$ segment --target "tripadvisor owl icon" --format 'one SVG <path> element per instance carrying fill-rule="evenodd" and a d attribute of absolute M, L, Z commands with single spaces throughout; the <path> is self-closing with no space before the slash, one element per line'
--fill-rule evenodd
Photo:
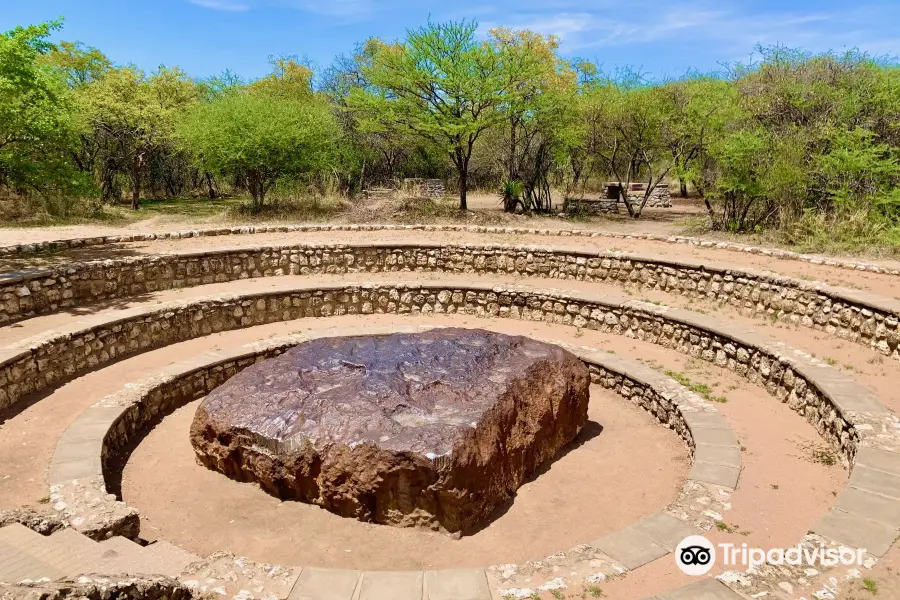
<path fill-rule="evenodd" d="M 710 571 L 715 562 L 716 556 L 715 548 L 712 543 L 703 536 L 693 535 L 685 538 L 680 542 L 676 548 L 674 553 L 677 565 L 686 574 L 696 576 L 703 575 Z"/>

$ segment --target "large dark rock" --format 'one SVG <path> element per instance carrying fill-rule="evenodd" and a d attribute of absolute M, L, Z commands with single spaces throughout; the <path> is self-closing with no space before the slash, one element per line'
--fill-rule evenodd
<path fill-rule="evenodd" d="M 522 337 L 467 329 L 437 329 L 422 333 L 318 339 L 298 345 L 282 355 L 251 366 L 208 395 L 197 410 L 190 436 L 200 462 L 240 481 L 257 481 L 267 491 L 280 497 L 314 503 L 340 515 L 383 524 L 426 527 L 453 533 L 469 531 L 508 499 L 534 470 L 577 436 L 587 417 L 589 374 L 583 362 L 559 347 Z"/>

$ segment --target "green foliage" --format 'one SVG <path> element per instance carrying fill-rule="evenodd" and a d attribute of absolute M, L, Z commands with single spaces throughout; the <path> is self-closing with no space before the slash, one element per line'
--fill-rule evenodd
<path fill-rule="evenodd" d="M 271 73 L 249 82 L 226 70 L 218 76 L 193 81 L 177 68 L 162 68 L 150 74 L 111 62 L 100 50 L 78 42 L 49 42 L 62 21 L 14 29 L 0 36 L 0 190 L 5 198 L 40 198 L 45 211 L 61 213 L 83 198 L 115 202 L 129 189 L 134 208 L 144 199 L 193 195 L 209 198 L 249 192 L 258 212 L 272 188 L 286 193 L 311 187 L 351 195 L 373 185 L 392 185 L 403 177 L 458 177 L 460 208 L 465 209 L 467 188 L 501 189 L 507 211 L 551 212 L 551 187 L 575 202 L 608 181 L 645 184 L 643 197 L 621 197 L 631 217 L 639 218 L 657 185 L 676 183 L 702 198 L 711 228 L 739 234 L 773 231 L 784 241 L 808 249 L 855 249 L 869 244 L 900 247 L 900 66 L 859 52 L 812 54 L 780 47 L 759 47 L 759 62 L 729 67 L 724 75 L 691 74 L 679 80 L 651 83 L 643 72 L 624 67 L 607 74 L 590 61 L 561 59 L 556 38 L 525 30 L 495 29 L 481 37 L 474 22 L 427 23 L 395 43 L 371 39 L 318 73 L 304 59 L 288 56 L 270 58 Z"/>
<path fill-rule="evenodd" d="M 71 100 L 63 78 L 41 61 L 55 48 L 48 40 L 52 31 L 60 27 L 60 21 L 19 28 L 0 34 L 0 186 L 25 195 L 35 192 L 46 195 L 74 193 L 87 189 L 85 181 L 80 178 L 65 155 L 61 150 L 73 125 Z"/>
<path fill-rule="evenodd" d="M 199 100 L 199 89 L 180 69 L 162 67 L 149 77 L 135 67 L 123 67 L 108 70 L 96 81 L 77 90 L 76 95 L 80 109 L 95 138 L 104 147 L 107 161 L 113 165 L 114 172 L 128 172 L 132 189 L 132 208 L 139 208 L 142 180 L 154 154 L 171 146 L 177 117 L 188 107 Z M 105 188 L 115 182 L 104 180 Z"/>
<path fill-rule="evenodd" d="M 519 51 L 515 45 L 479 41 L 476 36 L 477 22 L 432 23 L 409 32 L 404 42 L 389 44 L 373 39 L 366 44 L 361 72 L 367 83 L 351 90 L 348 100 L 349 107 L 358 116 L 360 129 L 373 132 L 402 132 L 426 139 L 448 153 L 459 175 L 460 209 L 466 210 L 466 200 L 468 169 L 475 143 L 485 131 L 505 121 L 508 115 L 501 109 L 520 105 L 531 88 L 529 83 L 541 74 L 541 60 L 532 53 Z"/>
<path fill-rule="evenodd" d="M 280 178 L 308 176 L 329 168 L 340 130 L 329 106 L 323 99 L 310 96 L 305 99 L 286 98 L 277 94 L 257 93 L 233 93 L 197 106 L 186 112 L 178 122 L 178 136 L 184 149 L 188 150 L 202 169 L 238 179 L 245 184 L 253 198 L 253 209 L 256 213 L 263 208 L 265 197 Z"/>

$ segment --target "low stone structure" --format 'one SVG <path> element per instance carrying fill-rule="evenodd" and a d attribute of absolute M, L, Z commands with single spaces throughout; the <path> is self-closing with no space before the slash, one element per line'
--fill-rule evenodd
<path fill-rule="evenodd" d="M 407 178 L 403 180 L 402 192 L 417 198 L 423 198 L 438 199 L 446 196 L 446 189 L 443 180 L 439 179 Z"/>
<path fill-rule="evenodd" d="M 7 586 L 0 583 L 0 600 L 111 600 L 116 599 L 143 600 L 201 600 L 210 596 L 194 592 L 190 587 L 179 581 L 168 577 L 122 575 L 113 577 L 96 575 L 79 577 L 75 579 L 55 581 L 29 581 Z"/>
<path fill-rule="evenodd" d="M 571 352 L 526 338 L 475 330 L 449 328 L 420 333 L 321 339 L 298 345 L 277 358 L 255 365 L 208 394 L 198 409 L 190 433 L 199 462 L 241 481 L 256 481 L 265 490 L 281 498 L 313 503 L 342 516 L 387 525 L 427 528 L 460 535 L 475 528 L 516 491 L 537 468 L 573 440 L 587 420 L 589 370 Z"/>
<path fill-rule="evenodd" d="M 629 232 L 599 231 L 588 229 L 553 229 L 460 225 L 428 225 L 422 224 L 404 225 L 382 224 L 306 224 L 302 225 L 271 225 L 222 227 L 168 232 L 127 234 L 53 240 L 0 246 L 0 257 L 22 257 L 84 248 L 126 243 L 184 239 L 199 237 L 236 236 L 276 233 L 309 232 L 369 232 L 373 231 L 436 232 L 463 232 L 477 234 L 518 235 L 536 235 L 558 237 L 573 237 L 644 240 L 664 243 L 688 245 L 711 249 L 722 249 L 766 256 L 778 260 L 794 260 L 815 264 L 822 264 L 839 268 L 900 276 L 900 269 L 856 260 L 805 254 L 783 249 L 762 247 L 727 241 L 714 241 L 692 236 Z"/>
<path fill-rule="evenodd" d="M 742 466 L 736 438 L 715 406 L 663 374 L 637 362 L 592 349 L 568 347 L 589 368 L 591 381 L 611 390 L 649 412 L 682 438 L 693 456 L 694 467 L 678 498 L 665 510 L 625 530 L 554 555 L 545 561 L 491 568 L 487 577 L 497 589 L 564 569 L 568 577 L 588 578 L 615 575 L 641 566 L 637 556 L 657 558 L 672 550 L 674 535 L 689 535 L 713 528 L 716 518 L 731 508 L 729 502 Z M 135 435 L 159 416 L 211 391 L 236 374 L 273 356 L 278 356 L 306 338 L 301 333 L 201 355 L 170 366 L 166 373 L 132 384 L 85 411 L 66 432 L 85 440 L 102 438 L 103 469 L 107 479 L 115 479 Z M 296 582 L 293 589 L 303 597 L 318 598 L 322 589 L 348 588 L 335 597 L 350 600 L 360 579 L 380 577 L 378 572 L 286 568 L 268 565 L 247 574 L 250 563 L 245 560 L 236 561 L 240 574 L 225 556 L 215 555 L 208 559 L 209 567 L 196 563 L 186 578 L 205 581 L 211 590 L 222 582 L 252 578 L 254 587 L 274 574 L 281 585 Z M 82 532 L 96 538 L 99 531 L 116 529 L 115 521 L 94 519 L 103 509 L 103 504 L 120 504 L 108 497 L 102 500 L 86 499 L 81 490 L 70 493 L 70 484 L 55 485 L 51 494 L 54 504 L 65 503 L 71 508 L 69 516 L 82 522 Z M 396 326 L 385 328 L 346 328 L 327 332 L 326 337 L 367 334 L 422 333 L 435 329 L 429 326 Z M 460 582 L 461 571 L 432 571 L 424 575 L 434 577 L 431 584 Z M 75 462 L 84 470 L 70 475 L 95 482 L 96 462 L 84 459 Z M 54 461 L 55 466 L 70 462 L 67 447 L 59 446 Z M 472 569 L 461 580 L 486 580 L 484 571 Z M 485 590 L 467 597 L 485 600 L 492 596 Z M 395 593 L 397 599 L 421 598 L 415 594 Z M 51 468 L 51 481 L 55 480 L 56 467 Z M 103 424 L 109 428 L 104 437 Z"/>
<path fill-rule="evenodd" d="M 514 275 L 614 283 L 728 303 L 747 315 L 773 316 L 868 346 L 900 361 L 900 301 L 871 294 L 773 274 L 706 262 L 614 252 L 589 252 L 584 249 L 518 245 L 464 245 L 413 243 L 357 244 L 337 245 L 297 245 L 238 248 L 72 264 L 39 272 L 0 276 L 0 323 L 13 322 L 27 317 L 160 290 L 187 287 L 255 277 L 294 275 L 409 271 Z"/>
<path fill-rule="evenodd" d="M 880 487 L 890 482 L 866 478 L 871 469 L 900 475 L 900 463 L 895 452 L 900 446 L 900 422 L 850 378 L 810 357 L 760 339 L 738 327 L 694 314 L 686 336 L 677 335 L 687 315 L 679 309 L 658 309 L 659 328 L 649 327 L 638 307 L 654 310 L 653 306 L 634 302 L 634 310 L 616 318 L 615 327 L 600 313 L 600 329 L 676 348 L 728 368 L 759 384 L 806 416 L 825 414 L 825 420 L 811 420 L 828 442 L 836 443 L 831 424 L 840 421 L 847 439 L 857 439 L 850 447 L 842 445 L 842 457 L 854 467 L 855 488 L 813 527 L 813 532 L 800 541 L 806 547 L 866 547 L 875 556 L 885 553 L 898 532 L 895 527 L 872 521 L 867 497 L 888 492 Z M 488 574 L 493 586 L 499 590 L 522 589 L 518 583 L 561 571 L 590 583 L 639 567 L 667 553 L 684 535 L 675 522 L 708 530 L 727 508 L 727 499 L 740 471 L 740 450 L 723 419 L 669 379 L 669 389 L 656 381 L 664 376 L 645 367 L 627 369 L 618 357 L 597 353 L 582 355 L 591 367 L 592 379 L 645 407 L 686 439 L 694 454 L 694 465 L 680 497 L 666 512 L 602 539 L 527 565 L 497 565 Z M 88 410 L 72 427 L 83 440 L 85 433 L 97 434 L 97 425 L 107 419 L 111 427 L 103 442 L 104 472 L 127 447 L 132 436 L 158 416 L 207 393 L 246 366 L 295 344 L 299 338 L 290 341 L 270 340 L 245 350 L 217 352 L 171 366 L 154 380 L 131 386 Z M 807 585 L 818 580 L 833 586 L 836 577 L 860 577 L 851 573 L 785 571 L 765 566 L 750 574 L 728 574 L 728 584 L 742 591 L 754 590 L 754 595 L 779 589 L 785 581 Z M 466 312 L 480 316 L 511 316 L 502 297 L 512 289 L 491 292 L 461 294 L 458 299 L 484 308 Z M 540 309 L 542 302 L 534 304 L 542 320 L 580 327 L 577 304 L 583 301 L 569 296 L 557 311 L 550 295 L 546 314 Z M 69 493 L 68 485 L 55 485 L 51 499 L 55 506 L 66 505 L 78 515 L 97 515 L 97 501 L 85 501 L 82 492 Z M 318 570 L 304 569 L 314 579 L 296 581 L 301 594 L 322 585 Z M 820 407 L 811 413 L 795 403 L 800 389 Z M 327 572 L 346 579 L 351 593 L 360 578 L 360 572 Z M 438 302 L 425 289 L 420 301 Z M 709 345 L 706 336 L 725 336 Z M 69 475 L 91 480 L 88 473 Z M 848 527 L 856 521 L 866 525 L 860 528 Z M 863 537 L 849 539 L 854 532 L 861 532 Z M 71 464 L 63 455 L 59 464 Z M 58 470 L 51 468 L 51 482 Z M 98 523 L 82 519 L 92 527 Z"/>
<path fill-rule="evenodd" d="M 670 190 L 668 184 L 657 184 L 651 192 L 645 207 L 666 208 L 672 206 Z M 635 204 L 640 204 L 644 200 L 647 184 L 639 182 L 632 182 L 627 185 L 627 192 L 629 201 Z M 621 198 L 621 188 L 618 182 L 610 182 L 604 185 L 603 196 L 607 199 L 613 199 L 617 200 Z"/>

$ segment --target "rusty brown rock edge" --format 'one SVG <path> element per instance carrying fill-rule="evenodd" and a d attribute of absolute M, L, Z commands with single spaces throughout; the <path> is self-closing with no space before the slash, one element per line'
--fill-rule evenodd
<path fill-rule="evenodd" d="M 244 427 L 223 427 L 201 402 L 191 428 L 191 439 L 198 462 L 237 481 L 257 483 L 265 491 L 277 497 L 314 504 L 341 516 L 391 526 L 424 528 L 460 536 L 477 530 L 497 509 L 512 500 L 517 489 L 545 463 L 575 439 L 587 421 L 590 375 L 587 366 L 571 352 L 559 347 L 519 336 L 504 336 L 547 347 L 552 351 L 532 361 L 517 377 L 511 378 L 492 406 L 484 412 L 475 427 L 462 429 L 448 453 L 437 457 L 415 452 L 386 449 L 372 442 L 358 444 L 331 443 L 277 444 Z M 246 370 L 262 368 L 267 360 Z"/>

